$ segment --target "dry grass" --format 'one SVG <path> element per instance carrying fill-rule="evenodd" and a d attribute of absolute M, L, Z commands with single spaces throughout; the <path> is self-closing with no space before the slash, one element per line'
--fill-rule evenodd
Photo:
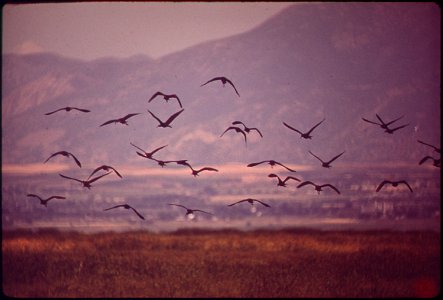
<path fill-rule="evenodd" d="M 440 290 L 440 232 L 326 232 L 306 230 L 295 230 L 240 232 L 230 230 L 220 231 L 188 231 L 160 234 L 141 232 L 86 234 L 45 231 L 36 233 L 24 232 L 4 232 L 2 245 L 3 261 L 3 294 L 15 297 L 402 297 L 435 296 Z"/>

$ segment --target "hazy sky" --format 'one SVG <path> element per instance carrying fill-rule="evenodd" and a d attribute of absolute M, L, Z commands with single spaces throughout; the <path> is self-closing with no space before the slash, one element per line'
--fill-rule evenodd
<path fill-rule="evenodd" d="M 54 52 L 66 56 L 89 60 L 105 56 L 126 57 L 138 54 L 144 54 L 156 58 L 196 44 L 205 41 L 228 36 L 250 30 L 284 8 L 293 4 L 293 2 L 260 2 L 256 3 L 238 2 L 227 3 L 223 2 L 125 2 L 89 2 L 85 3 L 49 3 L 10 5 L 3 6 L 3 52 L 12 53 Z"/>

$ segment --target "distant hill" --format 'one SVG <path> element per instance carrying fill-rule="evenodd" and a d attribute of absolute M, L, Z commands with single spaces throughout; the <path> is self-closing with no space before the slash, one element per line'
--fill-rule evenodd
<path fill-rule="evenodd" d="M 85 164 L 112 163 L 138 164 L 140 160 L 130 142 L 149 150 L 168 144 L 158 157 L 164 159 L 187 159 L 197 164 L 217 164 L 274 159 L 296 164 L 313 163 L 309 150 L 327 158 L 346 150 L 340 161 L 368 163 L 396 161 L 416 164 L 420 158 L 432 152 L 415 140 L 420 139 L 435 145 L 440 145 L 441 104 L 440 93 L 440 10 L 432 3 L 311 3 L 294 5 L 252 30 L 242 34 L 201 44 L 156 60 L 142 56 L 125 59 L 108 58 L 90 61 L 81 61 L 48 53 L 24 55 L 3 54 L 2 99 L 2 163 L 18 164 L 42 162 L 52 153 L 59 150 L 73 151 Z M 157 128 L 158 122 L 148 114 L 147 108 L 164 119 L 180 109 L 176 101 L 165 102 L 161 97 L 148 103 L 148 99 L 157 91 L 178 94 L 185 110 L 173 123 L 171 128 Z M 263 133 L 263 139 L 250 132 L 247 148 L 241 136 L 232 132 L 219 136 L 234 120 L 241 120 L 251 127 L 258 127 Z M 404 115 L 396 124 L 410 125 L 389 136 L 376 126 L 362 121 L 362 117 L 376 121 L 375 112 L 388 121 Z M 313 140 L 304 140 L 296 133 L 283 126 L 282 121 L 304 132 L 324 118 L 325 122 L 312 132 Z M 237 96 L 231 86 L 222 87 L 220 81 L 199 87 L 213 77 L 224 75 L 233 81 L 241 96 Z M 122 117 L 129 113 L 143 113 L 128 120 L 129 126 L 118 124 L 99 127 L 104 121 Z M 48 116 L 44 113 L 67 106 L 90 109 L 92 113 L 62 112 Z"/>

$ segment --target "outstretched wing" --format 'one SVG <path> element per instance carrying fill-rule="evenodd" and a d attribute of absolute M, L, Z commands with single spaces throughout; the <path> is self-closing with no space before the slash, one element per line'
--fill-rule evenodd
<path fill-rule="evenodd" d="M 109 175 L 111 172 L 107 172 L 109 173 L 106 173 L 102 175 L 96 177 L 90 180 L 87 181 L 90 183 L 90 184 L 105 176 Z"/>
<path fill-rule="evenodd" d="M 108 168 L 113 170 L 116 174 L 118 176 L 121 178 L 122 178 L 121 174 L 114 168 L 110 166 L 105 166 Z"/>
<path fill-rule="evenodd" d="M 308 152 L 313 156 L 323 163 L 324 163 L 323 160 L 314 154 L 309 150 Z"/>
<path fill-rule="evenodd" d="M 75 161 L 78 166 L 81 167 L 81 163 L 80 162 L 72 153 L 68 153 Z"/>
<path fill-rule="evenodd" d="M 423 163 L 429 159 L 433 160 L 434 159 L 430 156 L 426 156 L 420 160 L 419 165 L 423 164 Z"/>
<path fill-rule="evenodd" d="M 326 120 L 324 119 L 318 123 L 307 132 L 307 134 L 309 134 L 317 127 L 324 121 Z"/>
<path fill-rule="evenodd" d="M 143 149 L 137 146 L 131 142 L 130 143 L 130 144 L 143 152 L 145 152 Z"/>
<path fill-rule="evenodd" d="M 226 82 L 228 82 L 234 89 L 237 95 L 240 97 L 240 95 L 237 90 L 236 88 L 232 82 L 232 81 L 227 78 L 225 78 Z"/>
<path fill-rule="evenodd" d="M 334 157 L 329 161 L 326 163 L 330 164 L 331 163 L 345 153 L 345 151 L 343 151 L 343 152 L 339 154 Z"/>
<path fill-rule="evenodd" d="M 147 110 L 160 124 L 164 124 L 163 123 L 158 117 L 154 115 L 151 111 Z"/>
<path fill-rule="evenodd" d="M 384 124 L 387 126 L 395 122 L 404 117 L 404 115 L 387 123 Z"/>
<path fill-rule="evenodd" d="M 321 187 L 329 187 L 336 191 L 339 195 L 340 193 L 340 192 L 337 188 L 330 184 L 323 184 L 325 185 L 321 185 Z"/>
<path fill-rule="evenodd" d="M 182 105 L 180 100 L 178 96 L 174 94 L 174 95 L 169 96 L 172 98 L 175 98 L 178 102 L 181 109 L 182 107 Z"/>
<path fill-rule="evenodd" d="M 249 201 L 246 199 L 242 200 L 241 200 L 228 205 L 228 206 L 232 206 L 242 202 Z"/>
<path fill-rule="evenodd" d="M 235 125 L 243 125 L 245 129 L 246 127 L 246 126 L 243 122 L 239 121 L 235 121 L 230 124 Z"/>
<path fill-rule="evenodd" d="M 198 172 L 198 173 L 202 171 L 213 171 L 218 172 L 218 170 L 214 168 L 210 167 L 204 167 L 196 171 Z"/>
<path fill-rule="evenodd" d="M 376 112 L 376 116 L 381 123 L 380 125 L 387 125 L 385 126 L 389 125 L 385 123 L 384 122 L 378 114 Z"/>
<path fill-rule="evenodd" d="M 125 205 L 123 204 L 119 205 L 117 205 L 103 210 L 105 211 L 120 207 L 125 207 Z"/>
<path fill-rule="evenodd" d="M 231 130 L 235 130 L 239 127 L 231 126 L 227 128 L 220 136 L 221 138 L 227 131 Z"/>
<path fill-rule="evenodd" d="M 305 181 L 301 183 L 296 187 L 299 188 L 309 184 L 310 185 L 316 186 L 313 182 L 309 181 Z"/>
<path fill-rule="evenodd" d="M 150 159 L 150 157 L 145 154 L 141 153 L 137 151 L 135 152 L 140 156 L 144 158 L 146 158 Z"/>
<path fill-rule="evenodd" d="M 44 163 L 46 163 L 48 160 L 57 155 L 59 155 L 63 153 L 63 151 L 60 151 L 55 153 L 51 155 L 49 155 L 51 156 L 47 158 Z"/>
<path fill-rule="evenodd" d="M 66 199 L 66 197 L 60 196 L 52 196 L 47 199 L 45 200 L 48 201 L 52 199 Z"/>
<path fill-rule="evenodd" d="M 397 183 L 402 183 L 406 185 L 409 189 L 412 193 L 413 192 L 412 188 L 410 186 L 405 180 L 402 180 Z"/>
<path fill-rule="evenodd" d="M 126 121 L 128 119 L 136 115 L 138 115 L 141 113 L 130 113 L 132 114 L 128 114 L 122 118 L 121 119 Z"/>
<path fill-rule="evenodd" d="M 182 205 L 178 204 L 167 204 L 170 205 L 181 207 L 187 210 L 188 210 L 188 208 Z"/>
<path fill-rule="evenodd" d="M 59 109 L 58 109 L 54 111 L 47 113 L 44 114 L 46 115 L 50 115 L 56 112 L 63 110 L 65 110 L 65 108 L 61 108 Z"/>
<path fill-rule="evenodd" d="M 27 194 L 28 197 L 35 197 L 41 200 L 42 202 L 43 200 L 40 196 L 33 194 Z"/>
<path fill-rule="evenodd" d="M 295 177 L 291 176 L 287 176 L 283 182 L 285 182 L 291 179 L 297 181 L 299 181 L 300 183 L 301 180 Z"/>
<path fill-rule="evenodd" d="M 295 128 L 292 127 L 284 122 L 283 121 L 283 125 L 284 125 L 288 128 L 294 131 L 295 131 L 300 134 L 304 134 L 303 133 Z"/>
<path fill-rule="evenodd" d="M 130 206 L 130 207 L 138 216 L 140 218 L 144 220 L 146 219 L 134 208 Z"/>
<path fill-rule="evenodd" d="M 151 152 L 150 151 L 151 156 L 158 151 L 162 149 L 167 146 L 169 145 L 165 145 L 160 147 L 159 147 L 154 150 Z"/>
<path fill-rule="evenodd" d="M 251 199 L 254 201 L 258 202 L 266 207 L 271 207 L 271 206 L 261 201 L 256 199 Z"/>
<path fill-rule="evenodd" d="M 257 131 L 259 135 L 263 138 L 263 136 L 259 129 L 257 128 L 249 128 L 249 130 L 253 130 Z"/>
<path fill-rule="evenodd" d="M 73 180 L 77 181 L 81 183 L 82 183 L 84 182 L 78 179 L 66 176 L 62 174 L 59 174 L 60 176 L 64 178 Z"/>
<path fill-rule="evenodd" d="M 213 215 L 213 213 L 207 212 L 202 210 L 196 209 L 191 210 L 194 212 L 197 211 L 212 215 Z"/>
<path fill-rule="evenodd" d="M 277 164 L 283 167 L 289 171 L 292 172 L 296 172 L 296 171 L 284 165 L 283 164 L 276 161 L 275 160 L 275 164 Z"/>
<path fill-rule="evenodd" d="M 392 184 L 392 182 L 387 180 L 385 180 L 381 182 L 376 189 L 376 192 L 379 192 L 382 187 L 387 183 Z"/>
<path fill-rule="evenodd" d="M 221 77 L 217 77 L 210 79 L 210 80 L 200 86 L 203 86 L 213 81 L 217 80 L 221 80 L 223 78 Z"/>
<path fill-rule="evenodd" d="M 175 113 L 168 118 L 165 123 L 166 125 L 170 125 L 171 122 L 179 115 L 185 110 L 183 109 L 181 109 L 181 110 Z"/>
<path fill-rule="evenodd" d="M 264 161 L 253 163 L 248 164 L 247 167 L 253 167 L 260 164 L 267 162 L 269 162 L 269 160 L 266 160 Z"/>
<path fill-rule="evenodd" d="M 153 99 L 159 95 L 165 96 L 164 95 L 162 92 L 159 91 L 155 93 L 148 101 L 148 103 L 152 101 Z"/>
<path fill-rule="evenodd" d="M 365 121 L 366 121 L 366 122 L 381 126 L 382 125 L 384 124 L 382 124 L 368 120 L 364 118 L 361 119 Z"/>
<path fill-rule="evenodd" d="M 118 121 L 117 119 L 115 119 L 107 121 L 99 126 L 99 127 L 109 124 L 114 123 Z"/>
<path fill-rule="evenodd" d="M 409 125 L 410 124 L 406 124 L 392 129 L 391 130 L 391 131 L 395 131 L 405 127 Z"/>
<path fill-rule="evenodd" d="M 90 110 L 84 109 L 73 107 L 70 108 L 83 112 L 87 113 L 91 111 Z"/>
<path fill-rule="evenodd" d="M 441 149 L 437 147 L 432 145 L 419 140 L 416 140 L 420 143 L 426 145 L 433 148 L 435 151 L 440 153 L 441 151 Z"/>

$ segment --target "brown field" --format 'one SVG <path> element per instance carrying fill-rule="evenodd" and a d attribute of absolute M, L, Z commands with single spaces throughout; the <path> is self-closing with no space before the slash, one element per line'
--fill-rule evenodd
<path fill-rule="evenodd" d="M 348 231 L 325 231 L 289 230 L 244 232 L 231 230 L 213 231 L 186 230 L 173 233 L 159 233 L 139 232 L 87 234 L 46 230 L 34 233 L 27 231 L 3 232 L 2 246 L 3 294 L 14 297 L 429 297 L 436 296 L 440 290 L 440 233 L 434 232 Z"/>

